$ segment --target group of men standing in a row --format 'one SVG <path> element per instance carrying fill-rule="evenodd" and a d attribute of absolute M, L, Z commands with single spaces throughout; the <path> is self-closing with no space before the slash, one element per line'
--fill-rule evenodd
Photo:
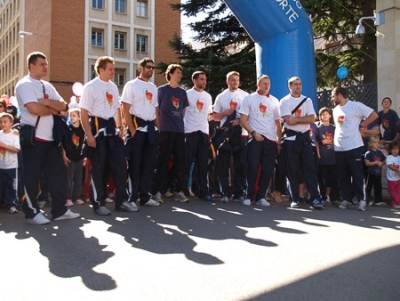
<path fill-rule="evenodd" d="M 105 204 L 108 175 L 111 171 L 116 190 L 115 210 L 131 212 L 137 211 L 136 199 L 144 206 L 159 206 L 168 188 L 168 164 L 172 157 L 177 181 L 175 200 L 188 203 L 188 180 L 192 162 L 195 161 L 198 178 L 199 199 L 213 200 L 208 188 L 207 173 L 209 154 L 209 119 L 220 121 L 221 125 L 239 130 L 239 139 L 225 139 L 217 148 L 217 173 L 222 194 L 221 202 L 228 202 L 231 197 L 229 185 L 229 174 L 230 158 L 233 153 L 235 170 L 233 179 L 234 197 L 242 200 L 243 205 L 251 205 L 252 199 L 260 206 L 270 206 L 265 196 L 274 168 L 276 156 L 282 149 L 286 167 L 286 175 L 290 183 L 292 196 L 291 207 L 299 207 L 299 184 L 305 181 L 314 208 L 323 209 L 319 194 L 314 148 L 309 133 L 310 124 L 315 121 L 315 113 L 311 99 L 301 94 L 302 88 L 300 77 L 292 77 L 288 82 L 290 93 L 279 101 L 269 93 L 271 83 L 268 75 L 261 75 L 257 80 L 257 91 L 249 94 L 239 88 L 239 73 L 234 71 L 227 73 L 227 89 L 217 96 L 213 109 L 211 95 L 204 90 L 206 86 L 206 74 L 202 71 L 197 71 L 192 74 L 193 88 L 186 91 L 179 86 L 182 76 L 182 67 L 177 64 L 170 64 L 165 73 L 167 84 L 157 88 L 150 80 L 155 68 L 154 61 L 148 58 L 143 59 L 138 63 L 139 76 L 125 84 L 121 99 L 116 85 L 112 82 L 115 68 L 113 58 L 107 56 L 98 58 L 95 65 L 97 77 L 84 85 L 80 104 L 82 125 L 87 136 L 83 152 L 91 161 L 91 200 L 95 213 L 102 215 L 111 215 Z M 69 108 L 52 85 L 42 79 L 47 73 L 47 60 L 44 54 L 36 52 L 28 56 L 29 74 L 17 83 L 16 94 L 21 112 L 21 123 L 34 125 L 38 119 L 35 146 L 23 147 L 24 168 L 23 173 L 24 196 L 23 209 L 29 222 L 35 224 L 44 224 L 50 222 L 41 212 L 36 202 L 40 172 L 45 171 L 53 200 L 52 215 L 55 220 L 77 218 L 78 214 L 65 207 L 66 193 L 65 186 L 66 178 L 60 146 L 53 143 L 53 115 L 58 115 Z M 346 99 L 345 89 L 334 89 L 334 99 Z M 371 111 L 364 110 L 358 118 L 370 120 Z M 126 191 L 127 159 L 128 163 L 130 194 Z M 128 130 L 126 144 L 123 139 L 125 134 L 123 119 Z M 283 136 L 281 122 L 283 117 L 285 130 Z M 257 193 L 255 188 L 258 181 Z"/>

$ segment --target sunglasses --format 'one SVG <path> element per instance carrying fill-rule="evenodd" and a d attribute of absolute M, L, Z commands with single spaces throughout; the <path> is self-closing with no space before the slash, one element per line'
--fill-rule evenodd
<path fill-rule="evenodd" d="M 148 69 L 155 69 L 155 66 L 146 65 L 145 68 Z"/>

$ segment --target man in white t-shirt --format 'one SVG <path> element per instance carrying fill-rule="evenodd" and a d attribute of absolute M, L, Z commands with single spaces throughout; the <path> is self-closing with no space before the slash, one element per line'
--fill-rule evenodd
<path fill-rule="evenodd" d="M 265 198 L 268 186 L 272 177 L 275 163 L 275 158 L 279 151 L 282 131 L 280 121 L 281 116 L 278 99 L 269 94 L 270 86 L 270 78 L 266 75 L 262 75 L 258 78 L 257 85 L 257 91 L 245 97 L 239 111 L 240 115 L 240 122 L 243 127 L 249 134 L 250 139 L 247 145 L 246 155 L 247 171 L 247 188 L 246 197 L 242 204 L 247 206 L 251 205 L 251 201 L 255 195 L 256 204 L 263 206 L 271 206 Z M 254 188 L 256 184 L 259 167 L 261 167 L 261 171 L 257 193 L 255 194 Z"/>
<path fill-rule="evenodd" d="M 348 208 L 352 205 L 349 201 L 352 197 L 352 192 L 359 201 L 358 210 L 366 211 L 366 198 L 364 186 L 364 177 L 362 161 L 362 156 L 364 153 L 362 136 L 359 130 L 366 129 L 368 125 L 378 118 L 378 114 L 370 108 L 360 102 L 350 101 L 347 98 L 347 93 L 345 88 L 341 87 L 333 88 L 332 95 L 332 101 L 336 106 L 333 110 L 333 118 L 335 125 L 334 146 L 336 161 L 339 178 L 340 189 L 342 194 L 343 200 L 338 208 L 344 209 Z"/>
<path fill-rule="evenodd" d="M 204 91 L 207 81 L 206 75 L 204 71 L 195 71 L 192 75 L 193 87 L 187 91 L 187 95 L 189 104 L 186 108 L 184 118 L 185 140 L 185 151 L 186 157 L 185 164 L 188 177 L 190 171 L 192 162 L 195 161 L 195 167 L 194 171 L 197 171 L 197 177 L 193 176 L 193 177 L 198 179 L 199 193 L 199 198 L 209 201 L 213 201 L 214 199 L 209 193 L 207 181 L 208 158 L 209 152 L 209 127 L 208 120 L 209 116 L 212 111 L 212 97 L 208 92 Z"/>
<path fill-rule="evenodd" d="M 226 82 L 229 87 L 217 96 L 211 118 L 216 121 L 220 121 L 220 127 L 230 127 L 229 131 L 235 138 L 228 141 L 225 138 L 221 144 L 217 136 L 213 139 L 216 143 L 215 148 L 217 149 L 216 168 L 216 172 L 218 176 L 222 195 L 221 202 L 228 202 L 231 196 L 231 192 L 229 186 L 229 174 L 233 175 L 231 181 L 233 188 L 233 198 L 243 201 L 246 187 L 246 177 L 245 168 L 241 161 L 241 154 L 248 134 L 246 130 L 241 127 L 239 120 L 240 115 L 238 113 L 244 98 L 249 94 L 239 88 L 240 80 L 240 74 L 236 71 L 231 71 L 226 76 Z M 234 171 L 230 173 L 231 157 L 233 157 Z"/>
<path fill-rule="evenodd" d="M 280 104 L 281 114 L 284 120 L 285 131 L 284 132 L 282 148 L 285 167 L 291 190 L 292 197 L 291 208 L 298 208 L 300 199 L 299 184 L 305 183 L 310 196 L 311 208 L 319 209 L 323 209 L 323 205 L 320 196 L 318 185 L 317 167 L 316 160 L 315 148 L 310 136 L 310 124 L 314 122 L 316 114 L 311 99 L 301 94 L 302 90 L 302 83 L 300 78 L 295 76 L 288 80 L 288 86 L 290 93 L 281 99 Z"/>
<path fill-rule="evenodd" d="M 127 168 L 124 142 L 122 138 L 122 132 L 116 129 L 122 125 L 115 123 L 122 120 L 120 111 L 119 94 L 117 86 L 112 81 L 115 71 L 115 63 L 112 57 L 104 56 L 98 58 L 95 64 L 95 69 L 97 77 L 84 85 L 81 100 L 79 104 L 81 111 L 81 120 L 86 136 L 84 149 L 84 153 L 91 161 L 91 178 L 90 199 L 95 213 L 104 216 L 111 214 L 105 205 L 105 200 L 107 196 L 107 182 L 110 170 L 111 172 L 116 190 L 115 207 L 116 211 L 136 212 L 138 209 L 134 202 L 129 202 L 126 190 Z"/>
<path fill-rule="evenodd" d="M 63 161 L 61 145 L 54 142 L 53 131 L 54 119 L 53 115 L 60 116 L 62 111 L 68 111 L 68 106 L 53 86 L 48 82 L 41 79 L 47 75 L 48 67 L 48 62 L 46 56 L 40 52 L 33 52 L 28 55 L 28 75 L 19 80 L 16 86 L 16 95 L 21 115 L 21 125 L 27 124 L 36 127 L 35 145 L 27 146 L 22 145 L 23 167 L 22 181 L 24 190 L 23 201 L 23 210 L 26 216 L 27 221 L 32 224 L 46 224 L 50 222 L 41 212 L 36 200 L 39 193 L 39 181 L 42 171 L 46 178 L 52 199 L 52 219 L 57 220 L 72 219 L 81 216 L 64 206 L 67 199 L 66 183 L 67 179 L 66 168 Z"/>
<path fill-rule="evenodd" d="M 128 129 L 127 147 L 128 159 L 128 170 L 131 183 L 131 191 L 130 202 L 135 202 L 138 197 L 141 205 L 157 207 L 161 204 L 151 198 L 151 192 L 154 170 L 157 166 L 159 135 L 158 131 L 159 125 L 157 110 L 158 105 L 157 94 L 157 88 L 150 80 L 153 75 L 155 65 L 153 60 L 149 58 L 143 58 L 138 64 L 138 68 L 140 73 L 138 77 L 126 83 L 124 87 L 121 99 L 123 109 L 123 113 Z"/>

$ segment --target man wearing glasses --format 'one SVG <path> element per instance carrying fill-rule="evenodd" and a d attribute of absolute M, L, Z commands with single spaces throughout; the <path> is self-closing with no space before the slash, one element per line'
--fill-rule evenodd
<path fill-rule="evenodd" d="M 150 80 L 153 75 L 154 69 L 154 61 L 149 58 L 144 58 L 139 62 L 138 67 L 140 76 L 126 83 L 124 87 L 121 100 L 123 108 L 123 113 L 128 129 L 127 149 L 128 157 L 128 166 L 131 190 L 130 202 L 135 202 L 138 197 L 141 205 L 157 207 L 161 204 L 151 198 L 151 187 L 158 154 L 158 143 L 159 135 L 158 130 L 159 126 L 157 110 L 158 105 L 157 94 L 157 88 Z"/>

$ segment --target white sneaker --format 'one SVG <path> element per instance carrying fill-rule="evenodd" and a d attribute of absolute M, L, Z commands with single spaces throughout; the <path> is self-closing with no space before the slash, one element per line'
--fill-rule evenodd
<path fill-rule="evenodd" d="M 80 214 L 79 213 L 75 213 L 73 212 L 69 209 L 67 209 L 67 211 L 62 215 L 58 217 L 53 219 L 54 220 L 58 220 L 56 221 L 60 220 L 73 219 L 80 217 Z"/>
<path fill-rule="evenodd" d="M 65 206 L 70 207 L 74 206 L 74 204 L 71 199 L 68 199 L 66 202 Z"/>
<path fill-rule="evenodd" d="M 359 202 L 358 209 L 360 211 L 366 211 L 367 207 L 366 209 L 367 206 L 366 201 L 362 200 Z"/>
<path fill-rule="evenodd" d="M 251 203 L 250 199 L 244 199 L 242 203 L 242 205 L 249 206 L 251 205 Z"/>
<path fill-rule="evenodd" d="M 229 198 L 226 196 L 222 196 L 222 198 L 220 200 L 221 203 L 228 203 L 229 202 Z"/>
<path fill-rule="evenodd" d="M 180 202 L 185 203 L 189 202 L 189 200 L 182 191 L 181 191 L 177 193 L 175 197 L 175 201 L 179 201 Z"/>
<path fill-rule="evenodd" d="M 163 201 L 162 196 L 160 192 L 157 192 L 154 197 L 154 200 L 159 203 L 163 204 Z"/>
<path fill-rule="evenodd" d="M 112 198 L 108 197 L 106 197 L 105 202 L 109 203 L 113 203 L 114 201 Z"/>
<path fill-rule="evenodd" d="M 42 213 L 38 213 L 35 217 L 31 219 L 27 219 L 27 222 L 31 224 L 40 225 L 46 224 L 50 223 L 50 219 L 49 221 Z"/>
<path fill-rule="evenodd" d="M 12 206 L 14 207 L 10 207 L 8 210 L 8 213 L 14 214 L 19 212 L 18 211 L 16 208 L 16 207 Z"/>
<path fill-rule="evenodd" d="M 156 201 L 152 199 L 150 199 L 143 205 L 146 206 L 156 207 L 161 206 L 159 205 L 161 204 Z"/>
<path fill-rule="evenodd" d="M 256 202 L 257 205 L 266 206 L 270 206 L 270 203 L 264 198 L 261 199 Z"/>
<path fill-rule="evenodd" d="M 120 211 L 133 212 L 137 212 L 139 210 L 136 204 L 132 202 L 128 202 L 127 201 L 123 202 L 120 206 L 117 211 L 120 210 Z"/>
<path fill-rule="evenodd" d="M 338 207 L 341 209 L 347 209 L 352 207 L 352 204 L 349 202 L 345 200 L 343 200 L 339 205 Z"/>

